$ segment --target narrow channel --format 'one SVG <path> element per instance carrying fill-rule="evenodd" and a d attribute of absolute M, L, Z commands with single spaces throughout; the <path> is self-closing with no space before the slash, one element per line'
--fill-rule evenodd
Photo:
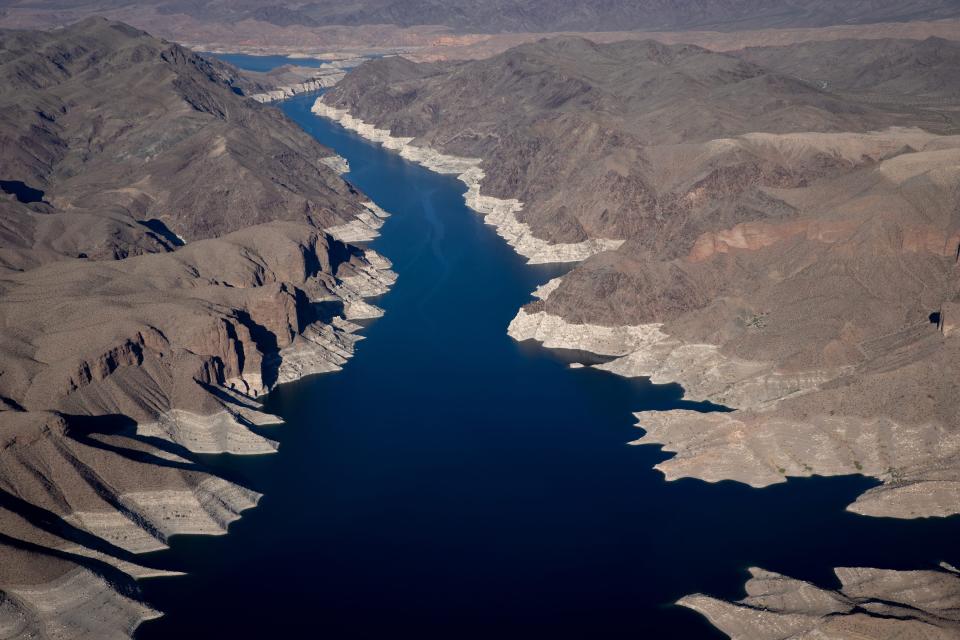
<path fill-rule="evenodd" d="M 434 174 L 309 113 L 315 94 L 283 102 L 283 112 L 350 162 L 348 179 L 392 215 L 372 246 L 392 261 L 400 277 L 394 289 L 377 302 L 387 313 L 366 328 L 356 355 L 341 372 L 310 377 L 278 389 L 267 398 L 267 409 L 282 416 L 287 424 L 262 431 L 282 443 L 276 455 L 250 458 L 211 455 L 204 460 L 224 475 L 266 494 L 224 537 L 179 537 L 149 560 L 188 572 L 187 576 L 144 581 L 145 596 L 166 616 L 142 626 L 137 638 L 374 638 L 724 638 L 696 613 L 671 605 L 681 595 L 700 592 L 727 598 L 742 597 L 747 566 L 757 566 L 834 587 L 833 566 L 928 568 L 943 560 L 960 565 L 960 518 L 904 521 L 861 517 L 843 509 L 874 482 L 860 477 L 794 479 L 762 491 L 731 482 L 666 481 L 651 467 L 668 456 L 655 447 L 625 446 L 640 435 L 630 412 L 684 406 L 681 389 L 569 366 L 567 356 L 509 339 L 506 326 L 536 286 L 564 272 L 561 266 L 528 266 L 462 200 L 464 186 L 453 177 Z"/>

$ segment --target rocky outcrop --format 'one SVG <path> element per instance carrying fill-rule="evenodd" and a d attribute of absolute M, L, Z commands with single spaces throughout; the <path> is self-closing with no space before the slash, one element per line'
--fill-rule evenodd
<path fill-rule="evenodd" d="M 211 400 L 202 387 L 209 384 L 254 399 L 275 385 L 284 350 L 317 321 L 308 307 L 311 301 L 339 300 L 349 307 L 384 291 L 394 280 L 387 261 L 371 252 L 353 249 L 312 228 L 287 222 L 251 228 L 219 239 L 194 242 L 174 253 L 131 257 L 118 266 L 107 262 L 57 262 L 4 280 L 6 307 L 4 313 L 8 366 L 0 380 L 0 394 L 24 410 L 56 410 L 77 414 L 121 413 L 140 421 L 178 409 L 201 415 L 219 414 L 222 403 Z M 231 412 L 251 423 L 263 422 L 241 406 Z M 88 281 L 102 282 L 108 293 L 101 296 L 89 290 Z M 343 326 L 330 325 L 328 332 L 343 333 Z M 138 390 L 144 386 L 153 390 L 148 399 Z M 55 304 L 67 317 L 51 312 Z M 50 296 L 53 286 L 59 287 L 60 295 Z M 336 348 L 342 354 L 346 341 Z"/>
<path fill-rule="evenodd" d="M 562 318 L 542 311 L 533 314 L 522 308 L 508 327 L 508 334 L 517 341 L 534 340 L 549 348 L 582 350 L 600 355 L 617 357 L 607 363 L 592 366 L 628 377 L 646 377 L 656 384 L 677 383 L 684 387 L 686 397 L 695 401 L 707 401 L 741 407 L 760 407 L 816 388 L 818 384 L 838 375 L 839 371 L 805 372 L 791 375 L 776 371 L 774 363 L 727 357 L 716 345 L 685 343 L 664 333 L 662 324 L 627 326 L 609 326 L 569 323 Z"/>
<path fill-rule="evenodd" d="M 757 568 L 750 568 L 751 577 L 746 586 L 747 598 L 732 603 L 701 595 L 686 596 L 677 603 L 701 613 L 733 640 L 774 640 L 782 638 L 871 638 L 882 639 L 909 638 L 948 639 L 960 635 L 960 617 L 957 613 L 960 590 L 960 578 L 954 570 L 946 567 L 942 570 L 902 571 L 862 568 L 839 568 L 834 571 L 842 586 L 837 590 L 823 589 L 813 584 Z"/>
<path fill-rule="evenodd" d="M 370 241 L 379 236 L 379 229 L 389 214 L 373 202 L 362 202 L 364 210 L 357 214 L 353 220 L 337 226 L 327 228 L 326 232 L 338 240 L 350 243 Z M 344 168 L 338 164 L 335 170 Z M 347 168 L 341 172 L 346 172 Z"/>
<path fill-rule="evenodd" d="M 281 422 L 278 417 L 245 407 L 238 407 L 236 413 L 225 410 L 211 415 L 200 415 L 178 409 L 172 409 L 160 415 L 155 422 L 137 424 L 137 434 L 144 437 L 157 437 L 169 440 L 193 452 L 200 453 L 262 454 L 275 452 L 279 444 L 257 434 L 244 425 L 240 420 L 255 426 L 267 426 Z M 252 416 L 257 416 L 260 420 L 252 420 Z M 278 379 L 278 382 L 290 381 Z"/>
<path fill-rule="evenodd" d="M 348 161 L 341 156 L 335 154 L 335 155 L 320 159 L 322 163 L 327 166 L 340 175 L 346 174 L 351 170 Z"/>
<path fill-rule="evenodd" d="M 960 440 L 955 433 L 935 424 L 902 424 L 886 418 L 856 418 L 848 416 L 812 415 L 805 418 L 789 418 L 764 412 L 700 413 L 689 411 L 639 412 L 636 417 L 646 434 L 632 444 L 660 444 L 677 455 L 656 466 L 669 479 L 695 477 L 712 482 L 731 479 L 757 487 L 783 482 L 790 476 L 864 474 L 881 480 L 883 484 L 861 495 L 847 509 L 865 515 L 883 517 L 915 517 L 948 516 L 960 512 L 960 477 L 953 462 L 960 451 Z"/>
<path fill-rule="evenodd" d="M 347 71 L 363 62 L 363 58 L 344 58 L 322 63 L 318 66 L 302 66 L 295 64 L 287 64 L 263 72 L 248 70 L 238 71 L 238 75 L 244 79 L 248 86 L 242 87 L 243 93 L 259 103 L 269 103 L 290 98 L 295 95 L 323 90 L 334 86 L 345 77 Z M 299 56 L 289 56 L 295 58 Z"/>
<path fill-rule="evenodd" d="M 120 593 L 102 577 L 87 569 L 78 567 L 55 579 L 43 584 L 9 588 L 1 594 L 0 619 L 2 631 L 10 638 L 26 637 L 93 639 L 128 639 L 142 622 L 158 617 L 159 613 Z"/>

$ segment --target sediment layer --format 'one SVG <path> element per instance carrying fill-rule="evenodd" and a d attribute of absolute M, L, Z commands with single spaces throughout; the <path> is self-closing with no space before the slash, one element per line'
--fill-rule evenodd
<path fill-rule="evenodd" d="M 84 568 L 79 567 L 60 577 L 45 584 L 33 586 L 12 587 L 0 592 L 0 629 L 6 638 L 27 638 L 93 640 L 122 640 L 130 637 L 142 622 L 158 617 L 160 613 L 120 593 L 102 577 Z"/>
<path fill-rule="evenodd" d="M 340 225 L 328 227 L 325 231 L 338 240 L 347 243 L 368 242 L 379 236 L 379 231 L 389 214 L 372 202 L 362 202 L 364 209 L 355 215 L 354 219 Z M 348 166 L 342 166 L 338 163 L 334 168 L 342 174 L 349 170 Z"/>

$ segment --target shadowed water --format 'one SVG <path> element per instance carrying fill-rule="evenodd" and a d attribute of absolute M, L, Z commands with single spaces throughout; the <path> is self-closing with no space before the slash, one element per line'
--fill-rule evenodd
<path fill-rule="evenodd" d="M 555 266 L 528 267 L 462 200 L 464 186 L 453 177 L 435 175 L 308 113 L 315 96 L 300 96 L 281 105 L 284 111 L 316 138 L 350 160 L 349 179 L 392 215 L 373 247 L 393 261 L 400 281 L 377 302 L 387 314 L 369 326 L 355 356 L 342 372 L 311 377 L 278 389 L 268 397 L 267 409 L 284 417 L 286 425 L 260 431 L 282 442 L 278 454 L 252 458 L 208 456 L 203 459 L 220 473 L 266 494 L 258 508 L 246 513 L 225 538 L 181 537 L 149 560 L 190 572 L 189 576 L 143 582 L 148 601 L 168 615 L 141 628 L 138 638 L 386 637 L 451 638 L 723 638 L 697 614 L 671 605 L 679 596 L 700 591 L 724 597 L 741 597 L 746 568 L 753 565 L 834 586 L 833 566 L 932 567 L 942 560 L 960 562 L 955 542 L 960 531 L 958 518 L 906 521 L 866 518 L 843 509 L 874 482 L 860 477 L 795 479 L 760 491 L 735 483 L 667 482 L 651 467 L 668 456 L 656 448 L 625 445 L 642 433 L 633 426 L 632 411 L 687 406 L 677 386 L 655 386 L 589 369 L 570 369 L 560 356 L 531 344 L 517 344 L 506 335 L 507 324 L 535 287 L 564 270 Z"/>

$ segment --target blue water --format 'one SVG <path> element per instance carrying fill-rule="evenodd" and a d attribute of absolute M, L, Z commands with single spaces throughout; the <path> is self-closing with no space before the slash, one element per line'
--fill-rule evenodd
<path fill-rule="evenodd" d="M 368 327 L 355 357 L 342 372 L 311 377 L 278 389 L 267 398 L 267 410 L 283 415 L 286 425 L 261 430 L 282 443 L 278 454 L 251 458 L 206 455 L 202 460 L 220 473 L 266 494 L 258 508 L 246 513 L 224 537 L 177 537 L 169 550 L 148 557 L 149 562 L 190 572 L 188 576 L 143 582 L 146 599 L 168 615 L 141 628 L 138 638 L 404 638 L 445 639 L 723 638 L 697 614 L 670 604 L 682 595 L 700 591 L 723 597 L 741 597 L 747 567 L 755 565 L 834 587 L 832 566 L 931 567 L 941 560 L 959 563 L 960 518 L 905 521 L 860 517 L 843 509 L 874 482 L 860 477 L 796 479 L 761 491 L 734 483 L 667 482 L 651 467 L 668 456 L 655 447 L 624 445 L 642 433 L 632 425 L 631 411 L 687 406 L 679 389 L 566 366 L 563 356 L 508 338 L 506 325 L 536 286 L 563 271 L 559 267 L 529 267 L 462 201 L 463 185 L 452 177 L 435 175 L 308 113 L 315 96 L 300 96 L 281 105 L 289 117 L 351 162 L 348 179 L 393 214 L 372 246 L 394 262 L 399 283 L 377 302 L 387 313 Z"/>
<path fill-rule="evenodd" d="M 279 55 L 254 55 L 231 53 L 207 53 L 207 55 L 218 58 L 239 68 L 252 71 L 263 72 L 285 65 L 292 65 L 304 67 L 318 67 L 330 61 L 312 58 L 295 58 Z"/>

